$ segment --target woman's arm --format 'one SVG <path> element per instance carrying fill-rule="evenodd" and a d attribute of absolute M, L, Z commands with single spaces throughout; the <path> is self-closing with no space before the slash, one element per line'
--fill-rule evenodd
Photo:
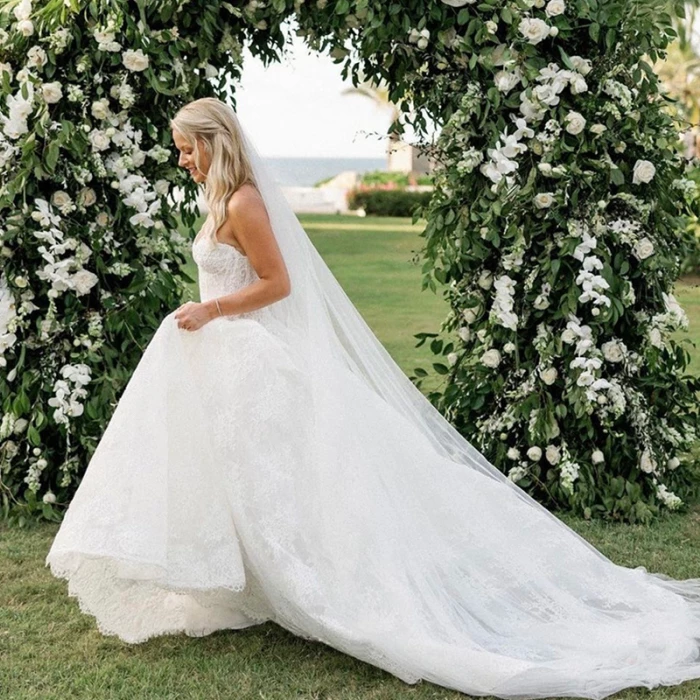
<path fill-rule="evenodd" d="M 214 299 L 198 304 L 189 303 L 178 309 L 175 315 L 181 328 L 195 330 L 219 315 L 219 306 L 223 315 L 239 314 L 266 306 L 287 296 L 291 290 L 288 272 L 273 232 L 263 200 L 255 188 L 244 186 L 231 197 L 227 206 L 227 219 L 218 234 L 220 242 L 229 244 L 234 239 L 247 256 L 259 279 L 247 286 L 228 295 L 218 297 L 218 307 Z"/>

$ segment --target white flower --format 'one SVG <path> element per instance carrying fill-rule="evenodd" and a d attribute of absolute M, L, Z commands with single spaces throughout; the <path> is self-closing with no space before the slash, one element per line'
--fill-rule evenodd
<path fill-rule="evenodd" d="M 93 102 L 91 108 L 91 112 L 94 117 L 101 120 L 106 119 L 110 116 L 109 100 L 106 98 L 102 98 Z"/>
<path fill-rule="evenodd" d="M 477 0 L 442 0 L 443 3 L 452 7 L 456 7 L 458 8 L 468 4 L 474 4 Z"/>
<path fill-rule="evenodd" d="M 27 65 L 31 67 L 41 68 L 47 63 L 48 59 L 46 52 L 42 47 L 35 45 L 28 50 L 27 55 Z"/>
<path fill-rule="evenodd" d="M 584 93 L 588 91 L 588 85 L 585 79 L 581 75 L 575 74 L 570 78 L 570 90 L 572 94 L 580 94 Z"/>
<path fill-rule="evenodd" d="M 615 340 L 611 340 L 603 344 L 601 347 L 605 360 L 612 363 L 622 362 L 624 358 L 626 348 L 624 344 Z"/>
<path fill-rule="evenodd" d="M 447 355 L 447 360 L 450 366 L 454 366 L 458 360 L 459 356 L 457 352 L 452 352 Z"/>
<path fill-rule="evenodd" d="M 26 20 L 21 20 L 16 24 L 16 28 L 23 36 L 27 37 L 33 35 L 34 31 L 34 25 L 32 21 L 28 19 L 24 19 Z"/>
<path fill-rule="evenodd" d="M 605 458 L 603 452 L 600 450 L 596 450 L 591 454 L 591 459 L 593 464 L 599 464 L 604 462 Z"/>
<path fill-rule="evenodd" d="M 503 347 L 504 352 L 508 354 L 513 354 L 511 353 L 515 352 L 516 347 L 514 343 L 510 342 L 507 342 Z"/>
<path fill-rule="evenodd" d="M 32 11 L 31 0 L 20 0 L 13 9 L 13 13 L 15 17 L 18 21 L 29 19 Z"/>
<path fill-rule="evenodd" d="M 99 151 L 103 151 L 109 148 L 110 144 L 110 140 L 105 131 L 96 129 L 93 129 L 89 135 L 89 139 L 92 145 L 93 152 Z"/>
<path fill-rule="evenodd" d="M 552 17 L 560 15 L 564 13 L 566 9 L 566 6 L 564 0 L 550 0 L 546 6 L 545 12 L 548 17 Z"/>
<path fill-rule="evenodd" d="M 558 373 L 555 367 L 550 367 L 545 369 L 540 370 L 539 375 L 543 382 L 547 385 L 551 385 L 557 380 Z"/>
<path fill-rule="evenodd" d="M 595 134 L 597 135 L 601 134 L 607 130 L 606 126 L 602 124 L 595 124 L 590 127 L 590 131 Z"/>
<path fill-rule="evenodd" d="M 41 85 L 43 99 L 48 104 L 57 103 L 63 96 L 61 83 L 57 81 L 49 83 L 45 83 Z"/>
<path fill-rule="evenodd" d="M 58 208 L 62 209 L 71 204 L 72 202 L 70 195 L 66 192 L 62 190 L 58 190 L 53 193 L 51 200 L 51 203 Z"/>
<path fill-rule="evenodd" d="M 491 272 L 485 269 L 480 275 L 477 281 L 478 286 L 485 290 L 490 289 L 493 284 L 493 276 Z"/>
<path fill-rule="evenodd" d="M 485 25 L 488 33 L 490 34 L 494 34 L 497 32 L 498 26 L 494 21 L 490 20 L 485 23 Z"/>
<path fill-rule="evenodd" d="M 519 25 L 519 30 L 528 40 L 530 44 L 537 44 L 539 43 L 550 35 L 550 27 L 544 20 L 533 18 L 526 18 L 521 21 Z"/>
<path fill-rule="evenodd" d="M 74 288 L 78 295 L 87 294 L 98 281 L 97 275 L 85 269 L 80 269 L 71 277 Z"/>
<path fill-rule="evenodd" d="M 570 111 L 565 118 L 565 129 L 569 134 L 576 135 L 580 134 L 584 130 L 586 123 L 586 119 L 579 113 L 574 111 Z"/>
<path fill-rule="evenodd" d="M 540 209 L 548 208 L 551 207 L 554 202 L 554 198 L 552 193 L 547 192 L 543 192 L 537 194 L 534 199 L 535 206 Z"/>
<path fill-rule="evenodd" d="M 545 454 L 546 460 L 552 465 L 556 465 L 559 461 L 561 457 L 560 451 L 558 447 L 554 445 L 549 445 L 546 449 Z"/>
<path fill-rule="evenodd" d="M 656 467 L 656 462 L 653 457 L 649 449 L 645 449 L 641 455 L 639 465 L 642 471 L 646 473 L 650 473 L 654 471 Z"/>
<path fill-rule="evenodd" d="M 149 59 L 140 48 L 136 50 L 127 50 L 122 53 L 122 62 L 127 69 L 133 71 L 143 71 L 149 66 Z"/>
<path fill-rule="evenodd" d="M 507 453 L 507 457 L 512 460 L 516 460 L 520 458 L 520 453 L 518 449 L 514 447 L 512 447 L 508 449 Z"/>
<path fill-rule="evenodd" d="M 677 469 L 680 464 L 680 460 L 676 457 L 673 457 L 667 461 L 667 466 L 669 470 L 673 470 Z"/>
<path fill-rule="evenodd" d="M 576 71 L 585 77 L 592 69 L 592 65 L 590 60 L 584 58 L 579 56 L 572 56 L 571 61 Z"/>
<path fill-rule="evenodd" d="M 55 494 L 51 491 L 49 489 L 44 495 L 42 499 L 43 503 L 49 504 L 53 504 L 56 503 L 56 498 Z"/>
<path fill-rule="evenodd" d="M 476 320 L 477 316 L 476 311 L 472 308 L 468 308 L 462 311 L 462 315 L 466 323 L 471 324 Z"/>
<path fill-rule="evenodd" d="M 492 368 L 496 368 L 500 364 L 501 360 L 501 356 L 500 352 L 496 349 L 490 349 L 483 354 L 481 358 L 481 362 L 487 367 Z"/>
<path fill-rule="evenodd" d="M 521 82 L 522 75 L 519 69 L 511 71 L 501 70 L 495 74 L 494 79 L 497 89 L 502 92 L 507 93 L 511 91 L 517 84 Z"/>
<path fill-rule="evenodd" d="M 85 207 L 93 205 L 97 199 L 95 190 L 91 188 L 87 187 L 81 190 L 78 195 L 78 202 Z"/>
<path fill-rule="evenodd" d="M 464 326 L 459 329 L 458 334 L 461 340 L 465 342 L 469 341 L 471 337 L 471 331 L 469 327 Z"/>
<path fill-rule="evenodd" d="M 645 237 L 638 241 L 634 246 L 633 251 L 634 255 L 640 260 L 643 260 L 649 257 L 653 254 L 655 249 L 652 241 L 649 238 Z"/>
<path fill-rule="evenodd" d="M 650 182 L 654 178 L 656 171 L 654 164 L 647 160 L 637 160 L 633 168 L 633 184 L 645 184 Z"/>
<path fill-rule="evenodd" d="M 660 349 L 664 347 L 663 337 L 659 328 L 651 328 L 648 333 L 649 340 L 652 345 Z"/>
<path fill-rule="evenodd" d="M 548 297 L 543 294 L 539 294 L 533 303 L 534 308 L 537 310 L 543 310 L 547 309 L 550 305 L 550 301 Z"/>
<path fill-rule="evenodd" d="M 542 456 L 542 452 L 541 448 L 537 446 L 533 446 L 528 449 L 527 454 L 528 458 L 533 461 L 539 461 Z"/>

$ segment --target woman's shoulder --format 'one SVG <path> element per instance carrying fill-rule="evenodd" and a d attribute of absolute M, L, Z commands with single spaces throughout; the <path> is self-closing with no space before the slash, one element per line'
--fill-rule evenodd
<path fill-rule="evenodd" d="M 257 202 L 262 202 L 262 197 L 256 186 L 251 183 L 247 182 L 241 185 L 230 197 L 228 201 L 227 208 L 229 213 L 235 214 L 237 210 L 240 211 L 241 206 L 248 206 Z"/>

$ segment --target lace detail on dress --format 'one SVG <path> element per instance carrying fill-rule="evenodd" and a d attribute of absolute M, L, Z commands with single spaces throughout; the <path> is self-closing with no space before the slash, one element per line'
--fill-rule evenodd
<path fill-rule="evenodd" d="M 247 257 L 231 245 L 212 240 L 210 230 L 209 219 L 206 220 L 192 245 L 192 255 L 198 267 L 200 299 L 202 302 L 230 294 L 260 279 Z M 269 310 L 265 307 L 255 310 L 228 316 L 226 320 L 233 320 L 237 318 L 249 318 L 264 322 L 269 318 Z"/>

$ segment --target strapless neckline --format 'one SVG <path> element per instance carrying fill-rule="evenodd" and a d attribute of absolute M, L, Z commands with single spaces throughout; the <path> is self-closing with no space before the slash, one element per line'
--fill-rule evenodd
<path fill-rule="evenodd" d="M 243 253 L 233 246 L 232 245 L 220 242 L 217 238 L 214 238 L 213 241 L 215 245 L 220 247 L 227 248 L 234 251 L 238 255 L 246 260 L 249 257 Z M 202 231 L 208 223 L 208 218 L 201 227 L 192 244 L 193 248 L 195 246 L 204 239 L 204 235 L 202 235 Z"/>

